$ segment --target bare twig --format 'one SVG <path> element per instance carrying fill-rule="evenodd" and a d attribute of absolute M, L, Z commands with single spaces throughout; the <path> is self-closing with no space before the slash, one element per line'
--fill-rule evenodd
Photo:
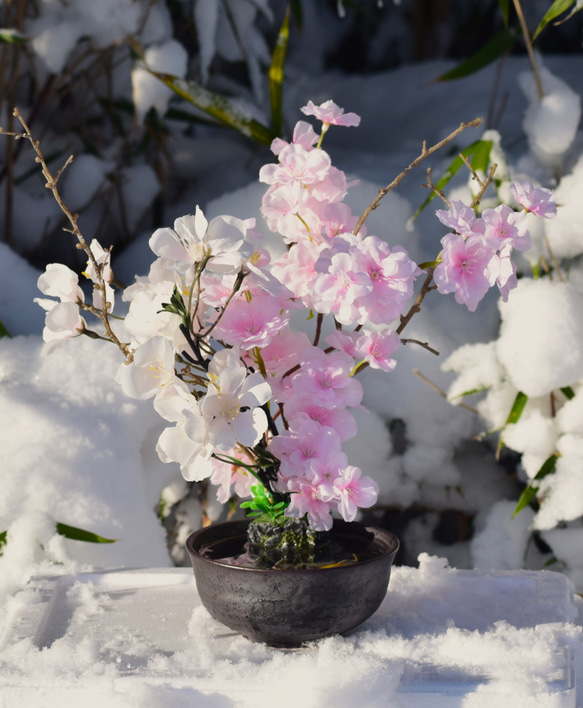
<path fill-rule="evenodd" d="M 521 27 L 525 42 L 528 55 L 533 71 L 538 93 L 541 100 L 544 96 L 542 84 L 535 58 L 530 35 L 524 16 L 520 2 L 520 0 L 513 0 L 514 5 Z"/>
<path fill-rule="evenodd" d="M 479 203 L 481 199 L 494 177 L 495 172 L 498 164 L 494 163 L 490 166 L 486 180 L 483 184 L 480 180 L 481 187 L 480 190 L 473 200 L 471 204 L 472 208 L 476 207 Z"/>
<path fill-rule="evenodd" d="M 413 343 L 418 345 L 422 347 L 437 356 L 439 356 L 439 352 L 430 346 L 427 342 L 423 342 L 419 340 L 410 338 L 408 339 L 403 338 L 399 341 L 404 345 L 408 343 Z"/>
<path fill-rule="evenodd" d="M 434 193 L 437 196 L 451 209 L 451 203 L 449 199 L 445 195 L 443 191 L 438 189 L 432 181 L 431 176 L 431 168 L 428 166 L 426 174 L 427 184 L 421 184 L 422 187 L 431 189 Z"/>
<path fill-rule="evenodd" d="M 401 333 L 415 314 L 420 311 L 421 304 L 426 294 L 437 287 L 432 284 L 434 269 L 435 268 L 431 267 L 427 269 L 427 276 L 425 281 L 415 302 L 411 307 L 407 314 L 400 317 L 400 324 L 396 331 L 397 335 Z"/>
<path fill-rule="evenodd" d="M 550 260 L 557 275 L 557 277 L 560 282 L 565 282 L 563 277 L 557 261 L 556 260 L 546 233 L 543 237 L 544 242 L 548 252 Z"/>
<path fill-rule="evenodd" d="M 71 229 L 63 229 L 75 236 L 78 242 L 77 247 L 85 252 L 95 271 L 98 281 L 97 286 L 100 292 L 103 305 L 102 310 L 96 313 L 103 323 L 108 339 L 117 345 L 129 362 L 134 355 L 127 344 L 122 343 L 113 331 L 110 324 L 108 313 L 108 305 L 105 281 L 103 277 L 103 266 L 98 264 L 94 255 L 78 226 L 78 215 L 72 213 L 64 203 L 58 188 L 58 181 L 66 168 L 74 159 L 71 155 L 55 176 L 50 172 L 40 147 L 40 142 L 33 137 L 29 127 L 19 110 L 15 108 L 13 114 L 22 125 L 25 133 L 4 133 L 18 139 L 23 138 L 29 141 L 37 156 L 34 160 L 39 163 L 46 181 L 45 187 L 51 191 L 55 200 L 71 225 Z M 4 131 L 0 127 L 0 133 Z"/>
<path fill-rule="evenodd" d="M 413 373 L 430 386 L 434 390 L 440 395 L 447 400 L 447 394 L 439 387 L 433 382 L 422 374 L 418 369 L 413 369 Z M 461 407 L 475 414 L 478 414 L 478 410 L 462 402 L 457 404 L 457 406 Z"/>
<path fill-rule="evenodd" d="M 372 211 L 376 209 L 383 197 L 399 185 L 402 180 L 412 169 L 418 165 L 429 156 L 450 142 L 462 132 L 470 127 L 476 127 L 482 123 L 482 118 L 477 118 L 472 121 L 465 123 L 461 123 L 460 126 L 445 138 L 428 149 L 425 141 L 423 141 L 422 150 L 419 156 L 414 160 L 390 183 L 384 188 L 379 190 L 379 193 L 367 208 L 361 216 L 356 225 L 353 233 L 357 234 L 364 223 Z"/>

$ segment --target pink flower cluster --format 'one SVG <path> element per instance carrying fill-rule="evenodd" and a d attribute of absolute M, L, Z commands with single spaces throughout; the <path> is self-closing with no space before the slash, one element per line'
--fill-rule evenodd
<path fill-rule="evenodd" d="M 557 214 L 553 194 L 550 190 L 534 187 L 528 183 L 514 182 L 510 188 L 511 194 L 524 211 L 516 212 L 508 205 L 502 204 L 495 208 L 488 208 L 478 217 L 473 209 L 459 201 L 453 201 L 449 210 L 438 210 L 436 214 L 441 222 L 451 230 L 441 241 L 442 249 L 440 260 L 434 271 L 434 280 L 440 293 L 455 293 L 456 302 L 467 306 L 470 311 L 475 311 L 479 302 L 490 288 L 496 285 L 505 301 L 509 292 L 517 283 L 516 266 L 510 258 L 514 249 L 523 251 L 529 249 L 532 242 L 528 231 L 527 212 L 532 213 L 543 218 L 552 218 Z"/>
<path fill-rule="evenodd" d="M 261 167 L 260 180 L 268 185 L 261 207 L 269 228 L 280 235 L 288 249 L 275 261 L 260 245 L 254 222 L 222 214 L 208 222 L 201 210 L 176 220 L 173 228 L 158 228 L 149 241 L 156 258 L 148 273 L 123 292 L 130 309 L 123 324 L 132 342 L 124 348 L 127 358 L 117 377 L 125 392 L 135 399 L 152 399 L 156 411 L 169 423 L 158 440 L 157 450 L 162 461 L 178 463 L 185 478 L 194 482 L 209 478 L 218 488 L 218 499 L 225 503 L 233 493 L 248 497 L 253 477 L 289 502 L 284 514 L 300 518 L 306 516 L 314 530 L 331 529 L 334 513 L 351 522 L 359 509 L 375 504 L 379 486 L 349 462 L 341 446 L 358 432 L 351 409 L 361 407 L 363 388 L 354 375 L 367 366 L 389 372 L 397 365 L 393 356 L 401 342 L 395 324 L 401 320 L 421 270 L 402 247 L 391 247 L 383 240 L 362 230 L 354 233 L 358 220 L 343 201 L 349 186 L 345 174 L 335 167 L 320 143 L 329 126 L 357 126 L 361 119 L 328 101 L 317 107 L 311 102 L 301 110 L 323 122 L 319 136 L 304 120 L 296 124 L 291 144 L 277 138 L 271 145 L 278 162 Z M 448 229 L 433 274 L 437 288 L 473 310 L 490 287 L 497 285 L 504 298 L 516 282 L 516 269 L 510 258 L 513 251 L 530 247 L 526 213 L 550 219 L 556 210 L 552 193 L 517 181 L 510 190 L 522 213 L 504 204 L 476 215 L 474 209 L 458 201 L 436 215 Z M 44 336 L 48 348 L 88 330 L 79 308 L 112 311 L 110 253 L 93 242 L 93 260 L 85 275 L 100 286 L 94 293 L 93 309 L 85 306 L 76 274 L 64 266 L 51 263 L 38 286 L 47 297 L 37 301 L 48 312 Z M 300 308 L 308 309 L 315 339 L 292 329 L 292 318 Z M 323 323 L 327 315 L 333 324 L 325 330 Z"/>

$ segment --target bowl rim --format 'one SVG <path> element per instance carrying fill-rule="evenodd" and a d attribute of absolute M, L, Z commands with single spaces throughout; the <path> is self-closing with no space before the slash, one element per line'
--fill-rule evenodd
<path fill-rule="evenodd" d="M 216 530 L 237 528 L 243 530 L 253 519 L 237 519 L 209 525 L 201 528 L 191 533 L 184 544 L 190 557 L 214 567 L 228 568 L 232 572 L 268 573 L 279 575 L 283 573 L 308 574 L 316 572 L 321 573 L 347 572 L 346 570 L 361 567 L 389 559 L 393 561 L 400 547 L 400 542 L 397 536 L 384 528 L 368 525 L 358 521 L 350 522 L 335 518 L 333 528 L 349 530 L 353 529 L 373 533 L 376 541 L 386 544 L 390 547 L 374 557 L 351 564 L 326 568 L 257 568 L 245 566 L 230 565 L 204 556 L 199 553 L 198 549 L 194 547 L 194 543 L 199 537 Z M 227 534 L 226 538 L 240 535 L 240 532 Z"/>

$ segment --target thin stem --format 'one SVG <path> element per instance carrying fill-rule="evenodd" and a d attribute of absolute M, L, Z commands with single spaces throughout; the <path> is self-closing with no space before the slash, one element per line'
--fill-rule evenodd
<path fill-rule="evenodd" d="M 390 183 L 384 188 L 379 190 L 379 194 L 377 196 L 366 209 L 358 221 L 352 233 L 357 234 L 364 223 L 372 211 L 376 209 L 383 197 L 399 185 L 402 180 L 412 169 L 418 165 L 429 156 L 450 142 L 462 132 L 470 127 L 477 127 L 483 122 L 481 118 L 477 118 L 472 121 L 465 123 L 461 123 L 460 126 L 445 138 L 428 149 L 425 140 L 423 143 L 422 150 L 419 156 L 414 160 Z"/>
<path fill-rule="evenodd" d="M 444 398 L 447 399 L 447 394 L 433 382 L 422 374 L 418 369 L 413 369 L 413 373 L 416 375 Z M 478 410 L 462 402 L 463 403 L 455 404 L 475 414 L 478 414 Z"/>
<path fill-rule="evenodd" d="M 12 135 L 15 139 L 24 138 L 29 141 L 37 155 L 36 160 L 41 166 L 43 175 L 46 180 L 45 187 L 51 191 L 55 200 L 71 225 L 71 229 L 63 229 L 76 237 L 78 241 L 77 248 L 84 251 L 95 271 L 97 279 L 97 286 L 101 293 L 102 308 L 98 316 L 103 324 L 109 339 L 116 344 L 125 356 L 128 362 L 133 359 L 133 353 L 127 344 L 122 343 L 112 330 L 109 320 L 106 284 L 103 275 L 103 266 L 98 263 L 89 245 L 85 240 L 83 235 L 78 226 L 78 215 L 72 213 L 64 203 L 60 194 L 57 184 L 60 176 L 73 159 L 72 155 L 54 177 L 49 170 L 40 147 L 40 142 L 34 139 L 28 125 L 17 108 L 14 108 L 14 116 L 20 121 L 25 133 Z"/>
<path fill-rule="evenodd" d="M 520 0 L 513 0 L 514 6 L 519 20 L 526 45 L 528 55 L 533 71 L 538 93 L 541 101 L 544 95 L 542 84 L 535 58 L 530 35 L 524 16 L 520 2 Z"/>

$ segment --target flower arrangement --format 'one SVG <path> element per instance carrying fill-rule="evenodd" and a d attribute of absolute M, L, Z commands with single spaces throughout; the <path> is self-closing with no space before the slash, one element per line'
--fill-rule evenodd
<path fill-rule="evenodd" d="M 169 424 L 158 439 L 157 450 L 162 461 L 178 463 L 187 481 L 210 480 L 217 488 L 218 500 L 225 503 L 235 492 L 252 515 L 273 521 L 279 518 L 305 519 L 314 532 L 330 530 L 335 514 L 350 523 L 360 510 L 375 505 L 379 485 L 348 461 L 341 444 L 358 433 L 351 409 L 361 407 L 363 391 L 357 375 L 368 367 L 391 373 L 397 364 L 394 355 L 403 340 L 399 336 L 430 290 L 453 294 L 473 312 L 488 289 L 496 285 L 505 299 L 518 280 L 511 252 L 529 248 L 527 213 L 550 219 L 556 211 L 552 192 L 516 181 L 510 189 L 515 205 L 504 204 L 478 212 L 479 201 L 492 181 L 495 165 L 480 183 L 480 192 L 470 205 L 448 200 L 428 179 L 429 185 L 448 205 L 436 214 L 448 231 L 434 262 L 416 264 L 401 245 L 391 248 L 382 238 L 366 233 L 365 218 L 410 169 L 476 121 L 463 125 L 440 143 L 427 149 L 380 194 L 359 219 L 343 201 L 351 184 L 320 146 L 330 126 L 357 127 L 361 119 L 328 101 L 317 107 L 311 101 L 301 111 L 321 122 L 319 133 L 306 121 L 296 123 L 291 143 L 277 138 L 270 146 L 278 161 L 261 168 L 258 179 L 267 186 L 261 209 L 269 229 L 282 239 L 282 255 L 271 254 L 255 230 L 255 222 L 224 215 L 208 221 L 200 209 L 175 221 L 173 228 L 156 229 L 149 242 L 156 257 L 148 273 L 122 292 L 129 309 L 122 321 L 114 319 L 115 281 L 110 262 L 111 252 L 96 241 L 87 244 L 58 193 L 58 176 L 52 176 L 22 117 L 18 115 L 37 154 L 47 180 L 89 259 L 85 275 L 93 284 L 93 301 L 87 304 L 75 273 L 62 264 L 50 264 L 37 283 L 45 297 L 36 300 L 47 312 L 43 336 L 47 352 L 69 338 L 82 334 L 114 341 L 125 357 L 117 378 L 128 397 L 152 400 L 157 413 Z M 103 323 L 102 331 L 91 330 L 84 318 L 91 313 Z M 417 278 L 426 277 L 415 302 L 411 304 Z"/>

